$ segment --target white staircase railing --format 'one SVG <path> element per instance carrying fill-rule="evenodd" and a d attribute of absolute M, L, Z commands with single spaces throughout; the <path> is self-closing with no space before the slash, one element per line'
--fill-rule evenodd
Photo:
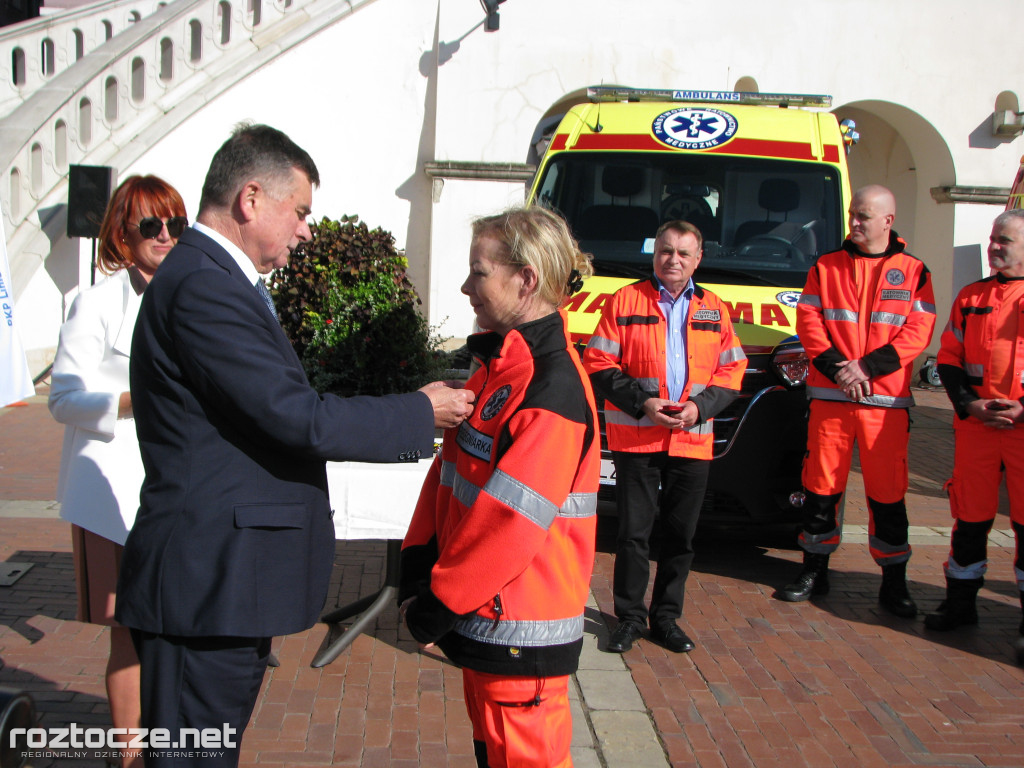
<path fill-rule="evenodd" d="M 100 28 L 115 15 L 124 21 L 121 31 L 40 83 L 27 77 L 17 93 L 21 103 L 0 119 L 0 197 L 14 285 L 24 287 L 66 229 L 67 174 L 70 164 L 127 166 L 195 112 L 272 59 L 326 27 L 376 0 L 177 0 L 162 6 L 157 2 L 129 4 L 118 0 L 86 7 L 73 13 L 76 25 L 54 27 L 48 19 L 21 24 L 27 40 L 35 41 L 56 28 L 65 29 L 64 40 L 73 29 Z M 54 52 L 55 61 L 67 60 L 68 54 Z M 4 36 L 0 46 L 18 47 Z M 146 17 L 140 15 L 145 7 L 156 9 Z"/>

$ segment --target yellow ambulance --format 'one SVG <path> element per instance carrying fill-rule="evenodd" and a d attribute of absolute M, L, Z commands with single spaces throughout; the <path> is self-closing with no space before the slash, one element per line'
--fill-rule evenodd
<path fill-rule="evenodd" d="M 806 400 L 803 386 L 808 363 L 795 331 L 795 308 L 808 271 L 818 256 L 842 245 L 851 193 L 845 152 L 857 138 L 852 122 L 842 124 L 826 109 L 832 104 L 829 96 L 703 91 L 645 90 L 613 87 L 588 89 L 589 102 L 572 106 L 552 134 L 531 188 L 530 201 L 558 211 L 566 218 L 584 250 L 594 255 L 595 273 L 570 303 L 570 329 L 576 342 L 585 344 L 595 327 L 603 307 L 617 288 L 651 274 L 654 232 L 665 220 L 684 219 L 696 225 L 704 235 L 703 258 L 694 279 L 720 296 L 727 304 L 749 361 L 741 397 L 715 420 L 715 454 L 702 516 L 721 522 L 779 521 L 795 515 L 801 487 L 799 470 L 806 447 Z M 606 451 L 602 468 L 602 497 L 614 494 L 614 468 Z"/>

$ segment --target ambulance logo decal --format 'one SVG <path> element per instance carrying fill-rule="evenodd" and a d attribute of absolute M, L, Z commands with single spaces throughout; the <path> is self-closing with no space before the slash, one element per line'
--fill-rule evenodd
<path fill-rule="evenodd" d="M 504 385 L 492 394 L 484 406 L 481 412 L 481 420 L 486 421 L 495 417 L 502 409 L 508 400 L 511 393 L 511 385 Z"/>
<path fill-rule="evenodd" d="M 776 294 L 776 300 L 783 305 L 794 309 L 797 305 L 802 292 L 799 291 L 784 291 Z"/>
<path fill-rule="evenodd" d="M 653 132 L 658 139 L 669 146 L 682 149 L 706 149 L 718 146 L 730 140 L 736 133 L 738 126 L 736 118 L 728 112 L 712 109 L 678 108 L 663 113 L 656 118 L 652 125 Z"/>
<path fill-rule="evenodd" d="M 899 269 L 894 269 L 889 270 L 886 274 L 886 280 L 890 285 L 897 286 L 902 284 L 906 278 L 905 274 Z"/>

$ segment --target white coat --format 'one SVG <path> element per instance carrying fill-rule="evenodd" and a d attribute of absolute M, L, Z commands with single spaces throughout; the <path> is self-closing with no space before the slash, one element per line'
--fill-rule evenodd
<path fill-rule="evenodd" d="M 117 419 L 119 395 L 129 389 L 129 357 L 134 327 L 141 299 L 132 288 L 127 270 L 121 270 L 104 281 L 79 293 L 61 330 L 52 373 L 48 406 L 55 420 L 66 425 L 58 487 L 62 519 L 123 545 L 139 508 L 139 494 L 144 474 L 133 418 Z"/>

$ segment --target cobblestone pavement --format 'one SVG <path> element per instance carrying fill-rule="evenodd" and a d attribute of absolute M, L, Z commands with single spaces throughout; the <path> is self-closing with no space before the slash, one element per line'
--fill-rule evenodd
<path fill-rule="evenodd" d="M 601 653 L 611 618 L 612 527 L 604 520 L 586 622 L 587 644 L 580 672 L 575 676 L 574 757 L 577 767 L 673 766 L 785 768 L 924 766 L 1024 766 L 1024 670 L 1015 665 L 1012 647 L 1022 617 L 1013 576 L 1013 547 L 1005 501 L 992 538 L 989 575 L 979 598 L 980 626 L 946 634 L 926 633 L 921 619 L 901 620 L 884 615 L 877 606 L 878 570 L 867 553 L 867 521 L 862 488 L 855 470 L 847 498 L 843 545 L 833 559 L 832 592 L 809 603 L 789 604 L 771 599 L 772 591 L 795 575 L 800 558 L 789 527 L 701 530 L 683 621 L 699 645 L 690 655 L 672 655 L 644 639 L 623 657 Z M 389 609 L 332 664 L 317 670 L 308 665 L 326 632 L 323 625 L 274 642 L 280 666 L 269 672 L 242 750 L 244 766 L 473 766 L 471 735 L 462 702 L 460 672 L 436 653 L 420 653 Z M 0 564 L 22 563 L 29 569 L 12 586 L 0 586 L 0 685 L 32 692 L 44 728 L 72 723 L 104 728 L 110 722 L 102 677 L 107 649 L 106 630 L 76 622 L 69 526 L 56 518 L 55 487 L 62 429 L 48 418 L 43 389 L 25 406 L 0 409 Z M 942 392 L 918 391 L 912 435 L 910 509 L 914 555 L 908 567 L 912 593 L 923 609 L 933 609 L 941 599 L 950 520 L 942 485 L 951 472 L 951 413 Z M 380 587 L 385 570 L 384 542 L 339 542 L 328 605 L 345 604 Z M 33 765 L 101 765 L 100 761 L 39 758 Z"/>

